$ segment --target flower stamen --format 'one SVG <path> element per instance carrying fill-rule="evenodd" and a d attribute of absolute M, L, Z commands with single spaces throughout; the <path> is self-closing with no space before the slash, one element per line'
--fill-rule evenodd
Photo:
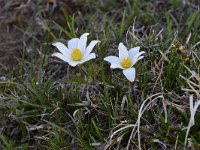
<path fill-rule="evenodd" d="M 124 58 L 121 62 L 122 67 L 125 68 L 130 68 L 132 63 L 131 59 L 127 57 L 128 58 Z"/>
<path fill-rule="evenodd" d="M 76 48 L 72 51 L 71 56 L 74 61 L 80 61 L 82 58 L 82 53 L 79 48 Z"/>

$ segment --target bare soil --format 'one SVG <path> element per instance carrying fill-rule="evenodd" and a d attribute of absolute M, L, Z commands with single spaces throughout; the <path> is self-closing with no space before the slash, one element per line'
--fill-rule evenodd
<path fill-rule="evenodd" d="M 42 22 L 45 20 L 53 20 L 57 22 L 62 24 L 62 19 L 59 18 L 63 17 L 62 9 L 66 9 L 69 13 L 73 13 L 76 9 L 76 7 L 80 5 L 83 1 L 79 0 L 0 0 L 0 75 L 5 75 L 16 67 L 18 63 L 18 58 L 20 58 L 24 50 L 26 51 L 29 47 L 33 37 L 38 39 L 42 43 L 45 33 L 46 32 L 42 26 Z"/>

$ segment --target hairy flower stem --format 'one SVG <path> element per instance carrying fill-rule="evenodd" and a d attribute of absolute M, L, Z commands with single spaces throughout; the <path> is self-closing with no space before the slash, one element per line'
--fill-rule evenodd
<path fill-rule="evenodd" d="M 135 81 L 134 81 L 132 82 L 131 83 L 131 96 L 134 100 L 136 98 L 135 93 Z"/>
<path fill-rule="evenodd" d="M 135 85 L 137 83 L 134 81 L 130 83 L 132 84 L 130 85 L 131 87 L 131 97 L 132 99 L 135 103 L 139 110 L 139 106 L 140 102 L 138 98 L 137 100 L 136 91 Z"/>
<path fill-rule="evenodd" d="M 88 76 L 88 75 L 87 71 L 85 67 L 81 65 L 78 65 L 79 69 L 84 75 Z"/>

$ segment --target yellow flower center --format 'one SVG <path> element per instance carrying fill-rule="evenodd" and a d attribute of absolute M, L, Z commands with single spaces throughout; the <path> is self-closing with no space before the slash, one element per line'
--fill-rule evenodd
<path fill-rule="evenodd" d="M 132 63 L 131 59 L 127 57 L 128 58 L 124 58 L 121 62 L 122 67 L 125 68 L 130 68 Z"/>
<path fill-rule="evenodd" d="M 82 58 L 82 51 L 81 53 L 80 49 L 76 48 L 72 51 L 71 56 L 74 61 L 80 61 Z"/>

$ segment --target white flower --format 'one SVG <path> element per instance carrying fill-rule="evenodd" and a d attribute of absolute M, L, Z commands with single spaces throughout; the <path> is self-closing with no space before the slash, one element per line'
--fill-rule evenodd
<path fill-rule="evenodd" d="M 91 53 L 92 50 L 97 43 L 101 41 L 95 40 L 91 41 L 89 45 L 86 48 L 87 42 L 87 37 L 89 34 L 90 33 L 85 33 L 79 38 L 74 38 L 68 41 L 68 47 L 67 47 L 62 43 L 58 42 L 51 44 L 54 46 L 58 48 L 58 50 L 62 53 L 53 53 L 52 56 L 55 56 L 66 62 L 70 65 L 74 67 L 75 66 L 79 64 L 83 64 L 83 63 L 92 59 L 96 58 L 96 57 L 95 53 Z"/>
<path fill-rule="evenodd" d="M 104 58 L 104 60 L 110 63 L 112 63 L 111 64 L 110 68 L 114 69 L 118 68 L 123 69 L 123 73 L 128 80 L 132 82 L 135 80 L 135 68 L 133 68 L 133 65 L 137 63 L 137 61 L 143 58 L 145 56 L 141 56 L 144 52 L 145 51 L 139 52 L 140 47 L 136 47 L 132 48 L 128 51 L 126 47 L 122 44 L 124 43 L 120 43 L 118 47 L 119 51 L 119 57 L 113 56 L 109 56 Z"/>

